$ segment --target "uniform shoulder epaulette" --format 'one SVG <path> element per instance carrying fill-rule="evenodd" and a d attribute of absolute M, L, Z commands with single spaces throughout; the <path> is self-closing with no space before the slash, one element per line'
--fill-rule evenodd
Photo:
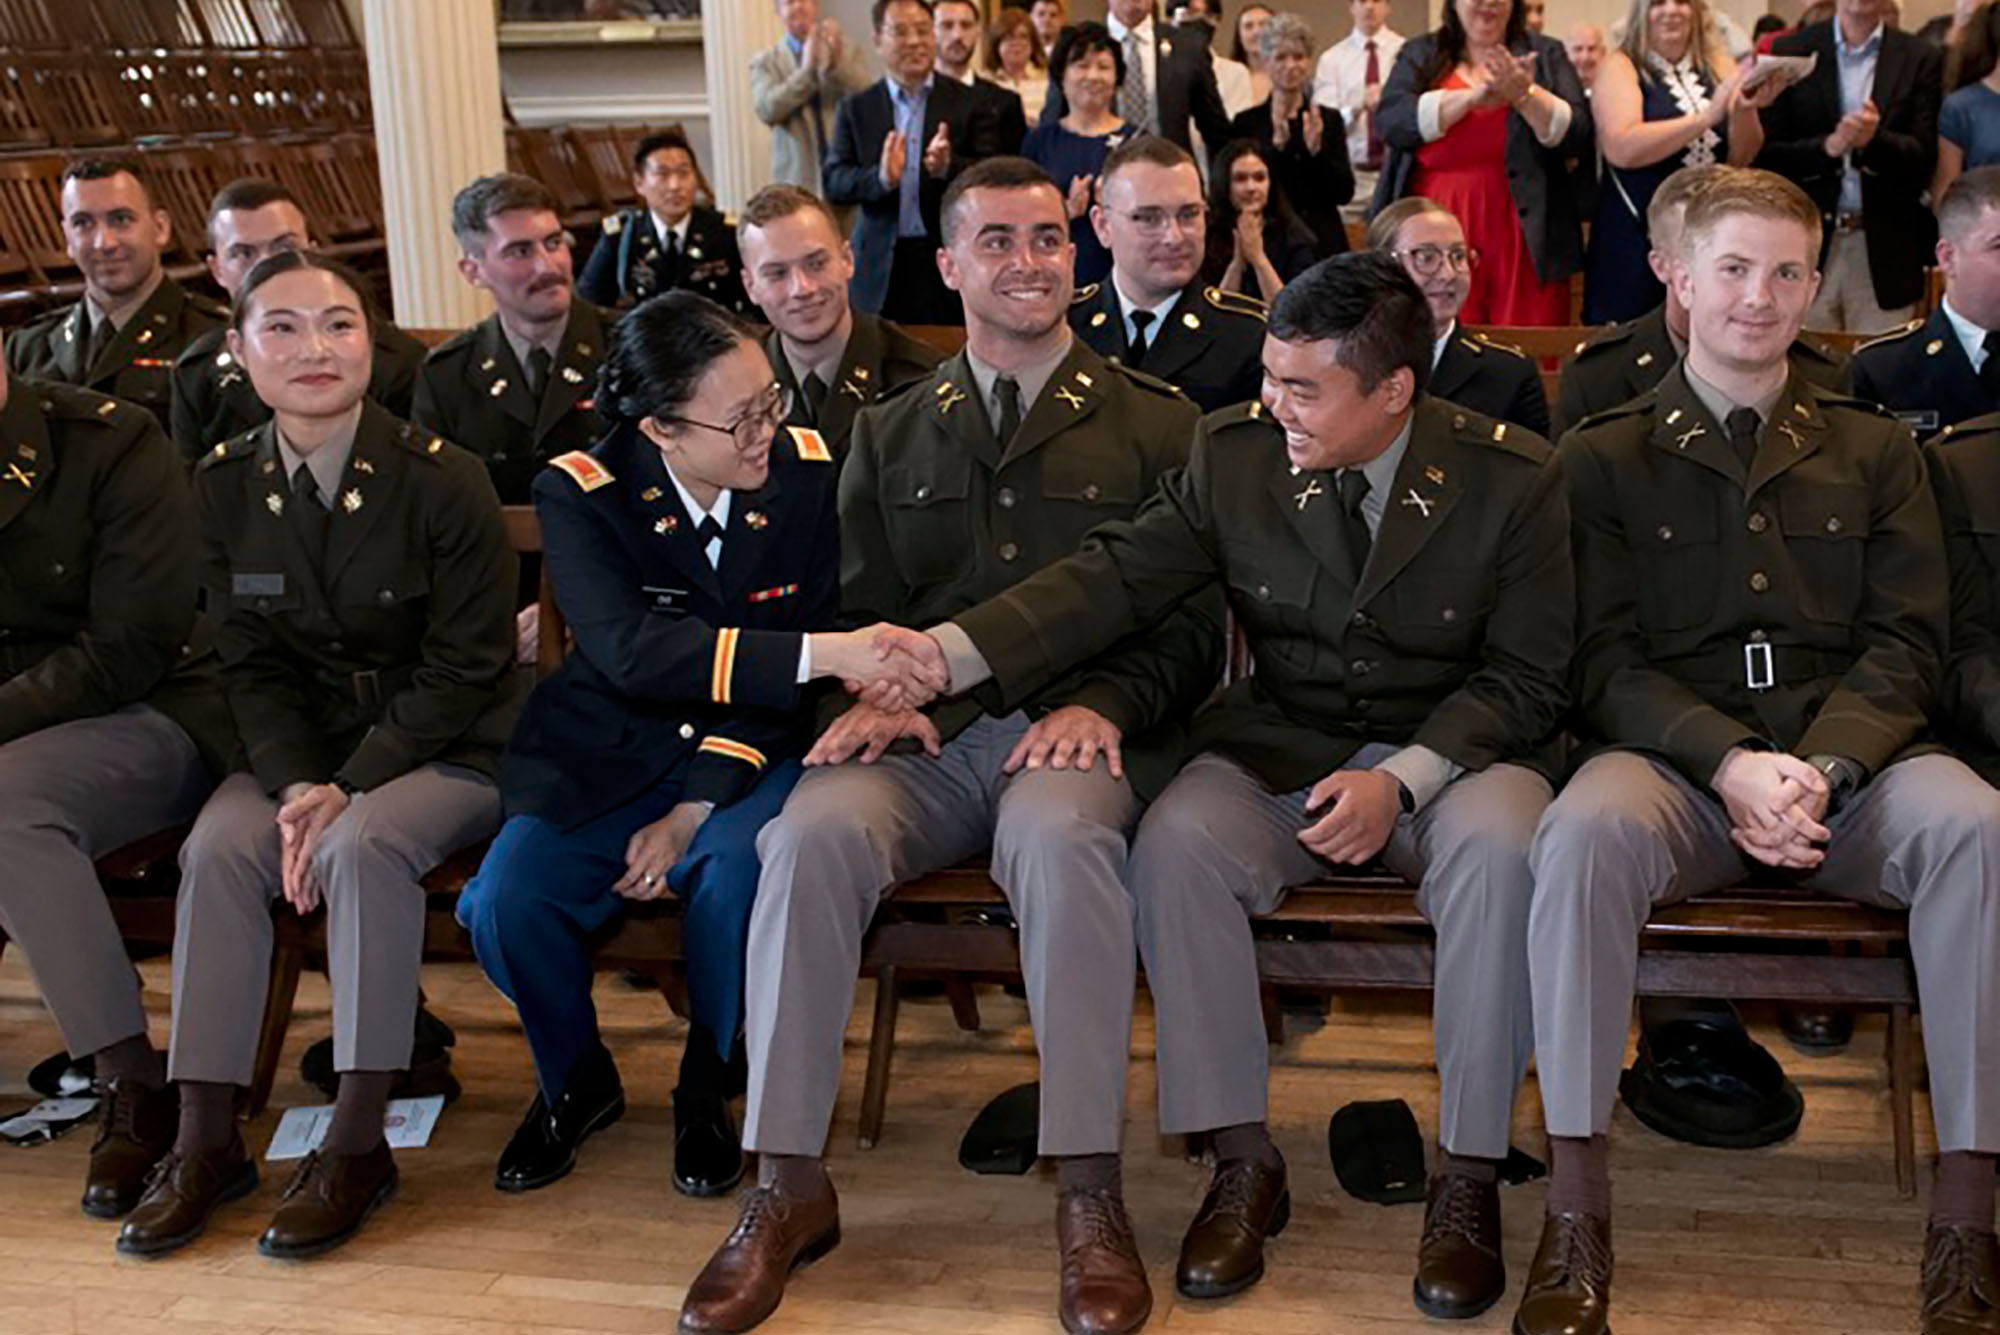
<path fill-rule="evenodd" d="M 53 328 L 69 318 L 75 307 L 75 303 L 47 312 L 26 322 L 15 331 L 13 337 L 18 337 L 39 333 Z"/>
<path fill-rule="evenodd" d="M 602 487 L 614 480 L 610 471 L 591 455 L 582 451 L 572 451 L 551 459 L 550 466 L 567 474 L 586 493 Z"/>
<path fill-rule="evenodd" d="M 188 292 L 187 297 L 188 304 L 201 313 L 220 320 L 227 320 L 232 312 L 227 305 L 201 292 Z"/>
<path fill-rule="evenodd" d="M 1516 345 L 1502 342 L 1491 337 L 1484 330 L 1474 332 L 1472 336 L 1479 345 L 1525 360 L 1528 356 L 1523 349 Z"/>
<path fill-rule="evenodd" d="M 2000 435 L 2000 412 L 1995 412 L 1945 426 L 1929 443 L 1934 448 L 1963 443 L 1983 436 Z"/>
<path fill-rule="evenodd" d="M 1840 364 L 1841 358 L 1812 339 L 1803 336 L 1795 340 L 1790 356 L 1802 355 L 1827 367 L 1835 367 Z"/>
<path fill-rule="evenodd" d="M 1611 326 L 1578 343 L 1572 353 L 1572 357 L 1581 358 L 1628 341 L 1634 334 L 1633 326 L 1629 323 Z"/>
<path fill-rule="evenodd" d="M 473 346 L 477 335 L 478 324 L 459 331 L 429 350 L 426 360 L 441 360 L 457 356 L 465 352 Z"/>
<path fill-rule="evenodd" d="M 1203 289 L 1203 298 L 1210 306 L 1227 313 L 1253 317 L 1261 321 L 1268 321 L 1268 306 L 1262 301 L 1243 294 L 1225 291 L 1215 286 L 1208 286 Z"/>
<path fill-rule="evenodd" d="M 620 212 L 609 215 L 601 221 L 601 233 L 606 236 L 615 236 L 622 231 L 624 224 L 624 214 Z"/>
<path fill-rule="evenodd" d="M 1542 437 L 1517 425 L 1463 408 L 1454 408 L 1451 425 L 1454 432 L 1462 441 L 1493 447 L 1538 463 L 1548 459 L 1554 448 Z"/>
<path fill-rule="evenodd" d="M 1075 290 L 1072 301 L 1072 306 L 1081 305 L 1095 299 L 1101 290 L 1102 284 L 1094 282 Z"/>
<path fill-rule="evenodd" d="M 24 386 L 24 391 L 36 394 L 44 413 L 49 416 L 72 421 L 94 421 L 114 426 L 126 424 L 131 418 L 133 406 L 120 399 L 81 386 L 55 381 L 29 381 Z"/>
<path fill-rule="evenodd" d="M 1217 433 L 1253 424 L 1278 429 L 1276 422 L 1258 399 L 1221 408 L 1205 416 L 1203 420 L 1211 436 Z"/>
<path fill-rule="evenodd" d="M 256 437 L 260 428 L 253 428 L 221 442 L 206 451 L 195 466 L 200 470 L 230 462 L 251 458 L 256 451 Z"/>
<path fill-rule="evenodd" d="M 1900 421 L 1896 413 L 1883 404 L 1819 385 L 1806 379 L 1803 384 L 1807 394 L 1811 396 L 1824 408 L 1845 408 L 1865 413 L 1869 415 Z"/>
<path fill-rule="evenodd" d="M 228 358 L 225 335 L 226 327 L 204 331 L 188 341 L 174 360 L 176 368 L 193 366 L 204 361 L 214 361 L 219 365 L 225 365 L 234 358 Z"/>
<path fill-rule="evenodd" d="M 1143 370 L 1135 369 L 1116 359 L 1106 359 L 1106 369 L 1122 375 L 1135 386 L 1169 398 L 1185 400 L 1187 396 L 1180 388 Z"/>
<path fill-rule="evenodd" d="M 1657 395 L 1656 389 L 1647 391 L 1627 402 L 1589 414 L 1577 422 L 1570 424 L 1568 431 L 1585 431 L 1622 418 L 1644 415 L 1652 411 Z"/>
<path fill-rule="evenodd" d="M 832 452 L 820 432 L 814 428 L 794 425 L 786 428 L 794 444 L 797 456 L 802 462 L 815 463 L 832 463 L 833 457 Z"/>
<path fill-rule="evenodd" d="M 1927 323 L 1923 318 L 1914 318 L 1898 328 L 1865 341 L 1857 345 L 1853 351 L 1857 354 L 1875 347 L 1902 340 L 1922 330 Z M 1802 338 L 1799 342 L 1809 342 Z"/>
<path fill-rule="evenodd" d="M 444 438 L 422 426 L 411 422 L 403 422 L 395 433 L 396 442 L 411 453 L 435 463 L 443 463 L 447 445 Z"/>

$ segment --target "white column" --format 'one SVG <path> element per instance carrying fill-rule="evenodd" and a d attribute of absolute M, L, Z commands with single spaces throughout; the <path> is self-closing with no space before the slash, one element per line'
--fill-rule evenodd
<path fill-rule="evenodd" d="M 494 4 L 489 0 L 363 0 L 363 19 L 394 303 L 399 324 L 419 328 L 460 328 L 484 317 L 485 303 L 456 273 L 458 252 L 449 227 L 451 196 L 472 178 L 505 169 L 505 153 Z"/>
<path fill-rule="evenodd" d="M 750 64 L 754 54 L 775 44 L 781 32 L 772 0 L 705 0 L 703 7 L 703 49 L 712 160 L 703 164 L 717 194 L 717 206 L 729 212 L 737 209 L 770 179 L 770 134 L 752 111 Z"/>

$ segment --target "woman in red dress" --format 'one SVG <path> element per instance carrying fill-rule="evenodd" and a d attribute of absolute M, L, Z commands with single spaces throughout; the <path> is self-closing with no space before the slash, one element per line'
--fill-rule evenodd
<path fill-rule="evenodd" d="M 1570 277 L 1581 267 L 1583 238 L 1573 173 L 1593 158 L 1594 131 L 1582 87 L 1560 43 L 1528 33 L 1519 0 L 1445 0 L 1440 27 L 1405 44 L 1382 93 L 1376 121 L 1389 153 L 1373 204 L 1377 211 L 1401 196 L 1420 195 L 1436 201 L 1460 219 L 1470 245 L 1482 255 L 1461 315 L 1467 323 L 1489 325 L 1564 325 L 1571 322 Z"/>

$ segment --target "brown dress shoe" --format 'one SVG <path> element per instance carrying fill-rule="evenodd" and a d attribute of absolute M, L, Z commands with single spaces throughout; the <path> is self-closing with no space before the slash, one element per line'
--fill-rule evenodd
<path fill-rule="evenodd" d="M 779 1306 L 790 1272 L 828 1254 L 840 1240 L 837 1196 L 830 1180 L 822 1172 L 817 1189 L 807 1196 L 792 1196 L 770 1186 L 758 1186 L 743 1196 L 737 1225 L 689 1287 L 679 1317 L 679 1330 L 687 1335 L 718 1335 L 749 1330 L 764 1321 Z"/>
<path fill-rule="evenodd" d="M 147 1189 L 124 1223 L 116 1244 L 118 1252 L 138 1256 L 156 1256 L 181 1248 L 199 1236 L 217 1206 L 249 1195 L 259 1184 L 255 1165 L 247 1155 L 240 1133 L 232 1133 L 230 1142 L 220 1150 L 184 1156 L 171 1150 L 156 1163 L 148 1180 Z"/>
<path fill-rule="evenodd" d="M 1444 1319 L 1470 1319 L 1486 1311 L 1502 1296 L 1506 1283 L 1497 1182 L 1480 1182 L 1459 1174 L 1438 1174 L 1430 1179 L 1425 1219 L 1413 1289 L 1415 1305 L 1424 1315 Z"/>
<path fill-rule="evenodd" d="M 1993 1231 L 1963 1227 L 1932 1225 L 1927 1232 L 1922 1269 L 1922 1335 L 1995 1335 L 2000 1332 L 2000 1249 Z"/>
<path fill-rule="evenodd" d="M 1280 1234 L 1289 1222 L 1290 1204 L 1286 1169 L 1281 1159 L 1274 1165 L 1239 1158 L 1217 1163 L 1208 1193 L 1184 1237 L 1176 1272 L 1176 1288 L 1185 1297 L 1200 1299 L 1218 1298 L 1240 1292 L 1258 1281 L 1264 1273 L 1264 1239 Z"/>
<path fill-rule="evenodd" d="M 400 1182 L 397 1167 L 386 1142 L 378 1142 L 372 1150 L 352 1155 L 334 1154 L 316 1150 L 308 1154 L 286 1187 L 281 1204 L 259 1240 L 258 1251 L 265 1256 L 283 1259 L 300 1259 L 319 1255 L 342 1245 L 356 1235 L 374 1212 L 394 1196 Z"/>
<path fill-rule="evenodd" d="M 1119 1335 L 1140 1329 L 1148 1320 L 1152 1306 L 1149 1284 L 1122 1198 L 1111 1192 L 1082 1189 L 1060 1192 L 1057 1202 L 1057 1237 L 1060 1259 L 1058 1310 L 1063 1327 L 1071 1335 Z"/>
<path fill-rule="evenodd" d="M 81 1207 L 86 1214 L 100 1218 L 117 1218 L 131 1211 L 144 1194 L 151 1169 L 171 1148 L 177 1131 L 179 1099 L 176 1086 L 150 1087 L 117 1078 L 100 1084 L 100 1115 L 97 1135 L 91 1147 Z"/>
<path fill-rule="evenodd" d="M 1610 1220 L 1576 1211 L 1562 1211 L 1546 1215 L 1540 1241 L 1513 1324 L 1513 1335 L 1605 1335 L 1608 1331 L 1609 1291 L 1613 1268 Z"/>

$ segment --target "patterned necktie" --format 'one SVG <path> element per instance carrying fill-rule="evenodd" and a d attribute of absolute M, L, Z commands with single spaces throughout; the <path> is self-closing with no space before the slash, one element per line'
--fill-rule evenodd
<path fill-rule="evenodd" d="M 1146 310 L 1132 311 L 1130 317 L 1134 331 L 1133 336 L 1129 343 L 1125 361 L 1128 366 L 1142 369 L 1149 347 L 1149 342 L 1146 336 L 1148 328 L 1155 318 L 1154 313 Z"/>
<path fill-rule="evenodd" d="M 1362 114 L 1366 117 L 1367 127 L 1365 168 L 1379 171 L 1382 159 L 1383 146 L 1377 130 L 1375 112 L 1365 109 L 1365 102 Z M 1380 90 L 1381 76 L 1377 40 L 1370 38 L 1365 42 L 1366 62 L 1364 74 L 1364 86 L 1366 90 Z"/>
<path fill-rule="evenodd" d="M 1120 115 L 1133 135 L 1155 134 L 1153 99 L 1144 61 L 1145 45 L 1137 28 L 1129 28 L 1124 39 L 1125 78 L 1119 96 Z"/>
<path fill-rule="evenodd" d="M 1370 482 L 1360 469 L 1348 469 L 1340 472 L 1337 482 L 1342 514 L 1342 532 L 1357 580 L 1365 567 L 1372 544 L 1372 539 L 1361 504 L 1370 490 Z"/>
<path fill-rule="evenodd" d="M 1002 375 L 996 378 L 994 390 L 998 408 L 998 421 L 995 432 L 1003 453 L 1019 431 L 1022 419 L 1022 408 L 1019 384 L 1014 378 Z"/>
<path fill-rule="evenodd" d="M 1733 410 L 1728 414 L 1724 425 L 1730 443 L 1747 473 L 1752 468 L 1757 449 L 1761 420 L 1755 409 L 1741 407 Z"/>

